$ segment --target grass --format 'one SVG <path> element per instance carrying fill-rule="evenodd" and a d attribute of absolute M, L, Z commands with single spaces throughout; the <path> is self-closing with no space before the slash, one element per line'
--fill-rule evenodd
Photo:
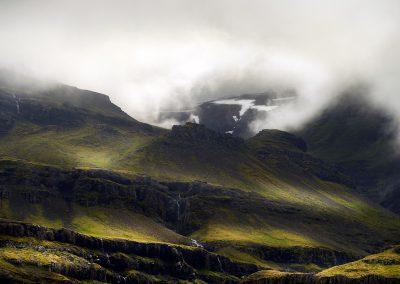
<path fill-rule="evenodd" d="M 90 124 L 77 128 L 56 128 L 40 127 L 34 124 L 26 122 L 19 122 L 11 132 L 1 139 L 0 152 L 1 156 L 12 157 L 27 161 L 53 165 L 59 165 L 65 167 L 84 167 L 114 169 L 124 169 L 124 164 L 120 161 L 125 157 L 132 157 L 136 151 L 153 139 L 151 136 L 140 134 L 125 127 L 106 126 L 99 124 L 94 127 Z"/>
<path fill-rule="evenodd" d="M 360 278 L 372 275 L 382 276 L 388 278 L 396 278 L 400 279 L 400 253 L 395 251 L 395 248 L 392 248 L 381 253 L 370 255 L 360 260 L 354 262 L 348 263 L 330 268 L 323 271 L 317 274 L 317 276 L 322 277 L 330 277 L 338 275 L 342 275 L 351 278 Z"/>
<path fill-rule="evenodd" d="M 266 261 L 257 257 L 239 250 L 232 247 L 224 247 L 216 251 L 217 253 L 225 256 L 231 259 L 238 261 L 238 262 L 251 263 L 255 264 L 265 269 L 279 269 L 278 265 L 274 263 Z"/>
<path fill-rule="evenodd" d="M 204 242 L 228 242 L 244 244 L 257 244 L 275 247 L 280 247 L 303 246 L 312 247 L 319 246 L 319 243 L 300 234 L 272 227 L 264 223 L 253 224 L 245 220 L 237 221 L 239 220 L 234 221 L 225 219 L 217 222 L 211 221 L 201 229 L 192 234 L 193 238 L 198 239 Z"/>
<path fill-rule="evenodd" d="M 265 278 L 271 280 L 278 280 L 282 278 L 282 277 L 291 273 L 287 272 L 284 272 L 277 270 L 261 270 L 255 273 L 246 278 L 246 281 L 257 281 L 257 280 Z"/>
<path fill-rule="evenodd" d="M 103 238 L 116 238 L 132 240 L 142 242 L 152 242 L 175 243 L 177 244 L 186 243 L 186 238 L 180 235 L 149 218 L 125 209 L 117 209 L 102 207 L 91 207 L 89 208 L 76 205 L 69 209 L 68 213 L 58 212 L 59 216 L 50 216 L 45 212 L 46 208 L 38 204 L 27 207 L 28 211 L 21 215 L 16 215 L 17 213 L 11 210 L 9 205 L 9 201 L 4 200 L 0 209 L 0 218 L 10 219 L 23 221 L 53 228 L 60 228 L 65 227 L 76 231 L 85 234 Z"/>
<path fill-rule="evenodd" d="M 329 281 L 327 279 L 334 278 L 338 276 L 350 279 L 349 281 L 354 281 L 358 279 L 370 277 L 378 277 L 390 279 L 400 279 L 400 247 L 397 246 L 380 253 L 370 255 L 357 261 L 352 262 L 332 267 L 321 271 L 315 274 L 313 278 L 317 279 L 326 279 L 325 281 Z M 298 273 L 286 272 L 274 268 L 274 269 L 261 270 L 253 274 L 246 278 L 246 281 L 259 281 L 263 279 L 278 281 L 283 279 L 287 276 L 291 276 L 291 279 L 295 279 L 297 273 L 300 277 L 302 275 Z M 318 267 L 305 267 L 297 268 L 293 265 L 289 267 L 300 272 L 304 268 L 304 272 L 317 271 L 322 269 Z"/>
<path fill-rule="evenodd" d="M 72 221 L 71 228 L 79 232 L 90 235 L 103 238 L 117 238 L 133 240 L 141 242 L 147 242 L 186 243 L 186 239 L 173 231 L 156 222 L 151 219 L 140 214 L 136 214 L 124 209 L 117 210 L 106 208 L 80 208 L 79 211 Z"/>
<path fill-rule="evenodd" d="M 86 266 L 86 267 L 91 265 L 89 262 L 72 254 L 64 252 L 52 252 L 45 250 L 41 251 L 28 247 L 17 248 L 15 247 L 2 247 L 0 251 L 0 277 L 4 274 L 13 279 L 19 281 L 26 283 L 37 283 L 38 281 L 51 282 L 61 282 L 70 281 L 71 279 L 61 274 L 55 272 L 51 272 L 50 267 L 56 265 L 68 270 L 72 267 Z"/>

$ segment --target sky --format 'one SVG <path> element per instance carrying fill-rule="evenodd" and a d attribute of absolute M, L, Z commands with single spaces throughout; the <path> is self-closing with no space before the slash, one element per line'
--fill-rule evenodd
<path fill-rule="evenodd" d="M 160 110 L 174 110 L 191 107 L 205 100 L 263 91 L 273 88 L 294 88 L 300 97 L 298 106 L 279 114 L 279 118 L 268 122 L 258 121 L 257 127 L 261 128 L 265 125 L 282 129 L 298 126 L 308 120 L 348 87 L 359 84 L 368 85 L 373 100 L 395 114 L 400 113 L 400 15 L 400 0 L 314 0 L 251 0 L 157 0 L 132 1 L 86 0 L 0 0 L 0 66 L 28 74 L 107 94 L 122 109 L 137 119 L 151 123 L 156 121 Z"/>

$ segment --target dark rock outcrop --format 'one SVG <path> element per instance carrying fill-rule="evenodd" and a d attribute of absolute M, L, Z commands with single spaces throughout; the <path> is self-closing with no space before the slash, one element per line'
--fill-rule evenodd
<path fill-rule="evenodd" d="M 168 133 L 165 143 L 179 144 L 181 146 L 201 146 L 208 147 L 212 146 L 216 147 L 221 146 L 231 149 L 239 149 L 244 147 L 244 140 L 240 138 L 234 137 L 232 135 L 219 133 L 206 128 L 204 125 L 193 123 L 187 123 L 182 126 L 178 125 L 174 125 L 170 133 Z"/>
<path fill-rule="evenodd" d="M 356 257 L 344 252 L 334 250 L 325 248 L 299 247 L 293 247 L 281 248 L 273 247 L 259 246 L 257 247 L 249 247 L 248 250 L 257 255 L 261 258 L 267 260 L 280 263 L 313 263 L 323 267 L 327 267 L 341 264 L 352 261 L 356 259 Z"/>
<path fill-rule="evenodd" d="M 288 132 L 282 131 L 275 129 L 266 129 L 261 131 L 250 140 L 255 140 L 261 144 L 276 144 L 281 146 L 284 145 L 288 148 L 292 148 L 294 150 L 300 150 L 307 153 L 307 145 L 305 141 L 299 137 L 295 135 Z"/>
<path fill-rule="evenodd" d="M 279 165 L 283 169 L 288 168 L 288 172 L 292 174 L 297 173 L 298 176 L 306 177 L 312 180 L 312 177 L 315 176 L 323 180 L 336 183 L 343 184 L 349 187 L 354 187 L 354 182 L 349 176 L 345 174 L 343 169 L 339 166 L 333 163 L 326 162 L 307 153 L 307 145 L 304 140 L 292 134 L 277 130 L 264 130 L 247 141 L 247 143 L 259 159 L 267 164 L 271 161 L 273 161 Z"/>
<path fill-rule="evenodd" d="M 329 267 L 342 264 L 353 261 L 360 257 L 355 255 L 341 251 L 320 247 L 302 247 L 298 246 L 288 247 L 274 247 L 262 245 L 250 244 L 242 246 L 231 245 L 240 251 L 243 251 L 255 256 L 266 261 L 270 261 L 287 265 L 288 264 L 308 264 L 312 263 L 322 267 Z M 216 250 L 224 247 L 224 243 L 211 242 L 205 243 L 205 247 L 210 250 Z"/>

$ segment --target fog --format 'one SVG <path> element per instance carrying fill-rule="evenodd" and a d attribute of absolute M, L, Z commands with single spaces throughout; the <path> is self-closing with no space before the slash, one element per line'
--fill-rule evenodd
<path fill-rule="evenodd" d="M 86 1 L 0 0 L 0 66 L 41 78 L 55 80 L 78 87 L 108 94 L 114 102 L 135 118 L 150 123 L 155 121 L 160 110 L 174 110 L 191 107 L 205 100 L 237 95 L 244 93 L 261 92 L 273 88 L 294 88 L 300 97 L 297 107 L 283 109 L 269 121 L 257 121 L 253 126 L 259 130 L 265 127 L 288 128 L 299 126 L 314 115 L 337 95 L 350 86 L 362 83 L 370 86 L 371 98 L 394 113 L 400 113 L 400 98 L 398 94 L 400 87 L 400 1 L 373 0 L 309 1 L 276 0 L 250 1 L 243 0 L 163 1 L 126 1 L 92 0 Z"/>

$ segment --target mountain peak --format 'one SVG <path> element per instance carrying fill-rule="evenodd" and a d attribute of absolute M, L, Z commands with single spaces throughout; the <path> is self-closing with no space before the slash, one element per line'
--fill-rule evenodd
<path fill-rule="evenodd" d="M 254 136 L 251 140 L 256 140 L 260 142 L 263 142 L 263 144 L 268 143 L 279 143 L 279 144 L 288 146 L 288 147 L 303 151 L 303 152 L 307 152 L 307 145 L 305 141 L 301 138 L 291 133 L 283 131 L 276 129 L 264 129 Z"/>

